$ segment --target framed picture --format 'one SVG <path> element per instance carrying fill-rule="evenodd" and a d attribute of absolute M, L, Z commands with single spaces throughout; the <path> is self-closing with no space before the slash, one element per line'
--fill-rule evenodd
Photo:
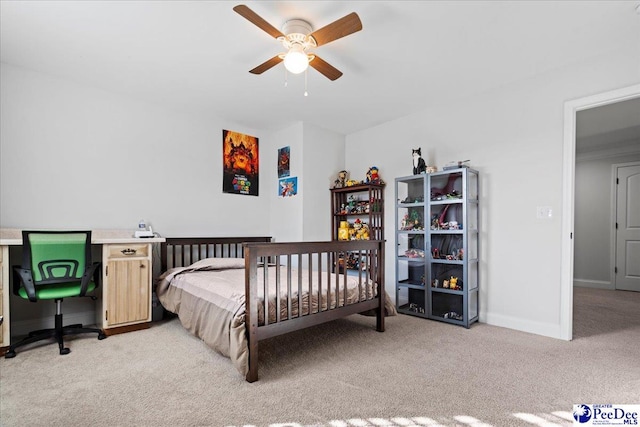
<path fill-rule="evenodd" d="M 259 141 L 257 137 L 247 135 L 237 132 L 227 130 L 223 130 L 223 192 L 228 193 L 258 196 L 259 192 Z"/>
<path fill-rule="evenodd" d="M 297 177 L 286 177 L 288 178 L 283 178 L 279 180 L 279 196 L 283 197 L 291 197 L 297 195 Z"/>
<path fill-rule="evenodd" d="M 278 178 L 288 177 L 290 174 L 290 148 L 291 147 L 288 146 L 278 149 L 278 165 L 277 163 Z"/>

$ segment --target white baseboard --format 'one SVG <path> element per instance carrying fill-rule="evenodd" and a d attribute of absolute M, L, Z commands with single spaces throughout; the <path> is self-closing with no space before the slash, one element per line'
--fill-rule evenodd
<path fill-rule="evenodd" d="M 48 328 L 53 328 L 55 324 L 55 316 L 49 316 L 40 318 L 11 322 L 11 338 L 24 336 L 33 331 Z M 95 311 L 88 311 L 84 312 L 76 312 L 67 314 L 63 314 L 63 325 L 76 324 L 81 324 L 85 326 L 95 326 L 96 320 Z"/>
<path fill-rule="evenodd" d="M 610 290 L 615 290 L 614 284 L 609 281 L 601 281 L 582 279 L 578 279 L 574 278 L 573 283 L 574 287 L 581 287 L 601 289 Z"/>
<path fill-rule="evenodd" d="M 557 339 L 562 339 L 560 324 L 537 322 L 515 317 L 496 314 L 486 313 L 483 317 L 483 323 L 534 334 Z"/>

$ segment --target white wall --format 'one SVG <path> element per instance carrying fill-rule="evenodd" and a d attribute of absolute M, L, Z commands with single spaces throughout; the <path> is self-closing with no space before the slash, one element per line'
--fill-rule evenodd
<path fill-rule="evenodd" d="M 410 116 L 347 136 L 346 167 L 353 171 L 365 171 L 370 164 L 379 165 L 382 178 L 393 184 L 393 177 L 411 174 L 411 148 L 421 146 L 428 163 L 435 163 L 440 168 L 449 161 L 471 159 L 470 165 L 480 171 L 481 222 L 480 269 L 480 321 L 492 324 L 560 338 L 561 235 L 563 151 L 563 108 L 566 101 L 585 96 L 635 84 L 640 81 L 640 65 L 638 61 L 638 45 L 632 50 L 621 50 L 528 79 L 511 83 L 491 92 L 479 94 L 435 108 L 418 112 Z M 388 254 L 395 253 L 393 185 L 386 189 L 385 221 Z M 391 255 L 387 259 L 387 292 L 394 294 L 394 260 Z M 551 206 L 554 217 L 546 220 L 536 219 L 536 206 Z"/>
<path fill-rule="evenodd" d="M 640 160 L 640 141 L 637 141 L 637 149 L 635 153 L 619 154 L 605 150 L 591 152 L 584 156 L 576 156 L 575 181 L 574 268 L 574 285 L 579 286 L 607 289 L 614 289 L 611 260 L 612 251 L 611 244 L 614 230 L 612 226 L 612 218 L 615 212 L 612 202 L 614 196 L 612 192 L 614 179 L 612 165 Z"/>
<path fill-rule="evenodd" d="M 305 241 L 323 241 L 332 239 L 331 194 L 329 190 L 333 185 L 339 171 L 344 169 L 345 136 L 310 124 L 304 124 L 304 172 L 305 177 L 303 186 L 304 194 L 304 212 L 303 235 Z"/>
<path fill-rule="evenodd" d="M 0 227 L 103 228 L 134 229 L 142 217 L 164 236 L 187 235 L 264 235 L 269 233 L 269 179 L 261 179 L 260 197 L 222 194 L 222 129 L 229 129 L 259 137 L 261 151 L 269 150 L 269 133 L 254 129 L 248 129 L 215 117 L 198 117 L 73 83 L 69 81 L 11 66 L 3 63 L 0 70 L 1 79 L 0 192 Z M 256 212 L 260 212 L 260 220 L 256 220 Z"/>
<path fill-rule="evenodd" d="M 271 234 L 278 241 L 301 241 L 303 237 L 303 203 L 304 191 L 302 191 L 304 165 L 303 160 L 304 147 L 303 134 L 303 125 L 301 122 L 277 132 L 273 135 L 274 145 L 267 155 L 267 164 L 272 165 L 275 170 L 272 180 L 274 184 L 273 189 L 269 194 L 270 204 L 270 226 Z M 281 197 L 277 174 L 277 149 L 290 146 L 290 177 L 298 177 L 298 195 L 290 197 Z"/>
<path fill-rule="evenodd" d="M 0 228 L 69 228 L 134 229 L 142 217 L 164 236 L 219 236 L 272 235 L 276 241 L 330 240 L 330 184 L 344 166 L 344 136 L 315 126 L 300 123 L 273 133 L 243 127 L 217 117 L 198 117 L 61 79 L 2 63 L 0 67 L 1 82 L 0 195 Z M 238 131 L 258 137 L 260 146 L 260 188 L 258 197 L 222 193 L 222 129 Z M 44 316 L 53 315 L 53 307 L 29 304 L 12 297 L 14 333 L 19 334 L 36 328 Z M 298 196 L 287 198 L 278 197 L 277 149 L 285 146 L 291 146 L 291 176 L 298 176 Z M 65 311 L 79 322 L 92 317 L 91 301 L 70 301 Z M 13 250 L 13 260 L 18 259 L 19 253 Z"/>
<path fill-rule="evenodd" d="M 293 197 L 280 197 L 275 189 L 271 197 L 271 233 L 280 241 L 312 241 L 331 240 L 330 193 L 329 189 L 337 176 L 337 172 L 344 168 L 345 136 L 310 124 L 300 123 L 274 133 L 273 139 L 275 144 L 269 155 L 273 154 L 273 160 L 269 160 L 269 165 L 276 164 L 277 149 L 290 145 L 290 176 L 298 178 L 298 194 Z M 278 180 L 276 174 L 274 180 Z"/>
<path fill-rule="evenodd" d="M 0 228 L 67 228 L 134 229 L 142 217 L 164 236 L 223 236 L 270 235 L 270 195 L 274 190 L 275 160 L 269 161 L 272 150 L 269 133 L 245 128 L 217 117 L 197 117 L 74 83 L 69 81 L 4 64 L 0 65 L 0 123 Z M 260 197 L 226 194 L 222 193 L 222 129 L 239 131 L 259 137 L 261 160 Z M 55 304 L 33 304 L 11 295 L 12 317 L 12 335 L 18 335 L 52 324 Z M 95 307 L 90 299 L 64 301 L 66 323 L 93 323 Z M 19 263 L 19 251 L 12 247 L 12 262 Z"/>

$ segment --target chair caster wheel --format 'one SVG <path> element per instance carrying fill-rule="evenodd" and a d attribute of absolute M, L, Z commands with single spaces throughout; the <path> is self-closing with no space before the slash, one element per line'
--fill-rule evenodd
<path fill-rule="evenodd" d="M 10 358 L 14 358 L 16 356 L 16 352 L 12 350 L 10 350 L 5 353 L 5 358 L 9 359 Z"/>
<path fill-rule="evenodd" d="M 65 355 L 70 353 L 72 351 L 68 348 L 63 348 L 61 349 L 60 350 L 60 355 Z"/>
<path fill-rule="evenodd" d="M 107 338 L 106 334 L 102 333 L 101 332 L 98 336 L 98 340 L 102 340 L 106 338 Z"/>

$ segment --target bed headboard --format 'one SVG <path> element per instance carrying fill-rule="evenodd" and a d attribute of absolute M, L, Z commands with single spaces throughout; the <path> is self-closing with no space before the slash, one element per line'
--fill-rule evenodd
<path fill-rule="evenodd" d="M 250 242 L 271 242 L 272 238 L 264 236 L 254 237 L 183 237 L 167 238 L 161 244 L 161 271 L 164 272 L 171 268 L 187 266 L 195 262 L 205 258 L 229 258 L 233 257 L 240 258 L 244 258 L 243 243 Z"/>

